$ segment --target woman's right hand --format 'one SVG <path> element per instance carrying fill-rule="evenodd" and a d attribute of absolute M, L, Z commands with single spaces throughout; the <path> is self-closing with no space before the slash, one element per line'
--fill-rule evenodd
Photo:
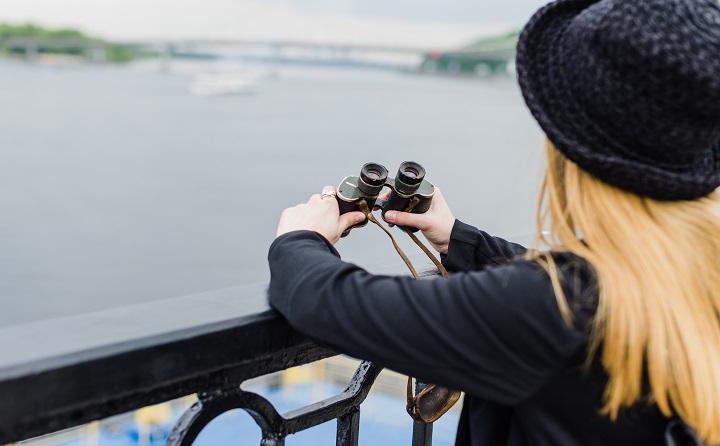
<path fill-rule="evenodd" d="M 389 223 L 397 225 L 414 227 L 420 229 L 425 237 L 435 250 L 442 254 L 447 254 L 451 233 L 455 222 L 455 218 L 452 213 L 439 188 L 435 187 L 435 192 L 429 209 L 426 213 L 418 214 L 395 211 L 389 211 L 384 215 L 384 219 Z"/>

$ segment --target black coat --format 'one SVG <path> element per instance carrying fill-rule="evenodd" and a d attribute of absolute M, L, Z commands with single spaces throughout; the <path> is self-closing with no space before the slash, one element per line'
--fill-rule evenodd
<path fill-rule="evenodd" d="M 450 278 L 416 281 L 411 278 L 373 275 L 352 264 L 342 262 L 332 244 L 315 232 L 299 231 L 280 236 L 269 249 L 270 276 L 269 301 L 299 331 L 350 356 L 368 359 L 393 370 L 467 393 L 457 432 L 457 445 L 560 445 L 565 446 L 614 445 L 662 445 L 666 420 L 654 406 L 639 405 L 622 413 L 616 424 L 599 414 L 607 377 L 600 366 L 584 367 L 590 322 L 597 308 L 597 285 L 592 269 L 583 259 L 568 253 L 554 254 L 565 293 L 575 318 L 569 327 L 561 317 L 548 275 L 536 262 L 517 259 L 525 249 L 457 221 L 454 227 L 447 256 L 442 259 L 449 271 L 460 271 Z"/>

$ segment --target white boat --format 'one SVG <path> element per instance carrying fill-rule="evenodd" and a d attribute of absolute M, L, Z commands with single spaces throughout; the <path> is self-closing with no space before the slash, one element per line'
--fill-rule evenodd
<path fill-rule="evenodd" d="M 251 73 L 244 71 L 223 71 L 219 72 L 207 72 L 198 74 L 194 77 L 189 86 L 190 93 L 206 96 L 215 95 L 232 95 L 251 94 L 256 92 L 258 82 L 256 76 Z"/>

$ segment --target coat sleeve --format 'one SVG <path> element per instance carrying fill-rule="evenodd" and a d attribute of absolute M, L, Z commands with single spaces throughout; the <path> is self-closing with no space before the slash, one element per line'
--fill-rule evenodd
<path fill-rule="evenodd" d="M 340 260 L 337 252 L 320 234 L 299 230 L 276 239 L 269 251 L 270 279 L 269 302 L 299 331 L 321 343 L 331 346 L 354 357 L 371 360 L 391 369 L 502 404 L 513 404 L 531 395 L 562 367 L 584 342 L 582 331 L 568 326 L 561 318 L 549 280 L 543 270 L 534 263 L 521 261 L 476 272 L 455 274 L 449 281 L 441 278 L 417 281 L 410 278 L 371 275 L 359 267 Z"/>
<path fill-rule="evenodd" d="M 526 248 L 522 246 L 491 235 L 456 219 L 452 232 L 447 254 L 442 256 L 443 265 L 450 271 L 471 271 L 480 270 L 488 266 L 505 264 L 525 253 Z"/>

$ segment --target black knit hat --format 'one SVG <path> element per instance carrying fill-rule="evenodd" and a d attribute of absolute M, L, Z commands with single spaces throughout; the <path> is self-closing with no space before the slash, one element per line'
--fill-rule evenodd
<path fill-rule="evenodd" d="M 720 186 L 720 5 L 717 0 L 559 0 L 540 9 L 531 19 L 520 36 L 517 54 L 518 78 L 526 103 L 548 137 L 565 156 L 596 177 L 612 185 L 640 195 L 663 200 L 693 199 L 706 195 Z"/>

